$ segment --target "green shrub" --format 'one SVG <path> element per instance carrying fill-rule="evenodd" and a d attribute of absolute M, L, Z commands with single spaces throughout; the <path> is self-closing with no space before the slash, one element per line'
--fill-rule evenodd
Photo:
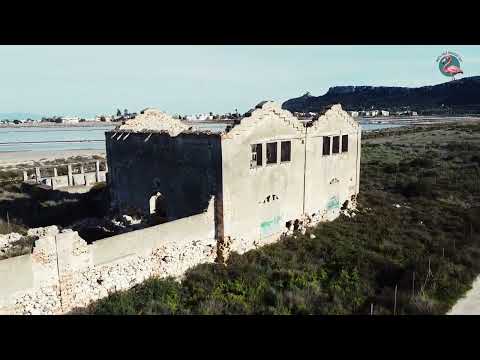
<path fill-rule="evenodd" d="M 430 198 L 434 195 L 430 184 L 423 180 L 412 181 L 405 184 L 399 183 L 396 187 L 400 193 L 408 198 L 415 197 L 421 197 L 419 196 Z"/>
<path fill-rule="evenodd" d="M 399 153 L 395 146 L 371 145 L 363 146 L 361 179 L 356 216 L 352 218 L 341 216 L 334 221 L 320 224 L 303 235 L 297 234 L 285 238 L 278 242 L 240 255 L 232 254 L 226 266 L 215 264 L 202 264 L 189 270 L 182 281 L 152 279 L 128 291 L 112 295 L 93 304 L 88 310 L 95 314 L 331 314 L 369 314 L 372 303 L 375 314 L 393 314 L 396 287 L 396 314 L 443 314 L 470 288 L 473 280 L 480 272 L 480 218 L 479 189 L 469 186 L 461 172 L 464 163 L 458 164 L 448 161 L 442 169 L 435 167 L 435 161 L 441 154 L 419 146 L 415 149 L 419 155 L 412 159 L 410 152 Z M 451 160 L 466 148 L 461 144 L 441 148 Z M 393 155 L 399 160 L 398 173 L 392 162 Z M 473 159 L 472 155 L 465 152 L 462 159 Z M 395 186 L 391 186 L 393 172 L 397 180 Z M 434 184 L 428 180 L 432 177 L 439 181 Z M 455 178 L 446 172 L 447 168 L 454 174 Z M 372 154 L 376 151 L 377 159 L 372 159 Z M 310 233 L 316 236 L 311 240 Z"/>

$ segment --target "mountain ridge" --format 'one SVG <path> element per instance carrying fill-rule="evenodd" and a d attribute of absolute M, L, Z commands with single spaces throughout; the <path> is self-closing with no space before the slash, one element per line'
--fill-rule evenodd
<path fill-rule="evenodd" d="M 323 96 L 313 96 L 307 93 L 297 98 L 289 99 L 282 104 L 282 108 L 294 112 L 320 112 L 332 104 L 340 103 L 345 110 L 366 110 L 374 107 L 393 111 L 407 108 L 427 113 L 435 112 L 440 113 L 448 111 L 469 113 L 480 112 L 480 76 L 472 76 L 435 85 L 430 85 L 419 87 L 359 86 L 331 86 Z"/>

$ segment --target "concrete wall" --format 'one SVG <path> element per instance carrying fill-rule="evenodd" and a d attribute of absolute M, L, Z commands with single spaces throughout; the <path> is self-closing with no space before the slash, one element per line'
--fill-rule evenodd
<path fill-rule="evenodd" d="M 33 287 L 32 257 L 30 254 L 6 259 L 0 262 L 0 297 L 3 297 L 13 292 Z"/>
<path fill-rule="evenodd" d="M 98 182 L 102 182 L 106 181 L 107 165 L 105 162 L 105 170 L 100 171 L 100 162 L 98 159 L 95 163 L 95 171 L 85 173 L 84 171 L 86 163 L 80 163 L 80 174 L 73 174 L 73 166 L 78 164 L 67 164 L 68 175 L 58 176 L 57 166 L 52 167 L 48 166 L 40 167 L 35 167 L 35 183 L 44 184 L 51 187 L 52 189 L 56 189 L 64 187 L 73 186 L 92 185 Z M 53 169 L 53 176 L 42 176 L 42 169 L 47 169 L 45 168 Z M 27 171 L 23 171 L 23 178 L 24 182 L 32 182 Z"/>
<path fill-rule="evenodd" d="M 215 228 L 214 223 L 214 201 L 212 198 L 205 212 L 186 218 L 104 239 L 89 245 L 75 232 L 70 230 L 42 237 L 36 242 L 33 254 L 21 256 L 0 261 L 0 314 L 56 314 L 63 313 L 87 306 L 90 302 L 100 299 L 115 291 L 128 289 L 152 276 L 165 277 L 169 276 L 180 277 L 188 268 L 203 263 L 213 262 L 216 256 Z"/>
<path fill-rule="evenodd" d="M 289 113 L 277 107 L 271 108 L 256 109 L 250 117 L 245 118 L 227 134 L 222 137 L 223 181 L 224 237 L 231 240 L 231 250 L 242 253 L 256 246 L 277 240 L 279 234 L 284 231 L 286 222 L 298 218 L 302 212 L 304 160 L 304 143 L 305 129 L 301 123 Z M 250 168 L 251 155 L 251 144 L 263 144 L 262 158 L 263 166 Z M 277 155 L 277 164 L 266 164 L 266 145 L 270 142 L 278 142 Z M 280 141 L 291 141 L 291 161 L 282 163 L 280 159 Z"/>
<path fill-rule="evenodd" d="M 52 187 L 53 189 L 57 189 L 61 187 L 65 187 L 69 186 L 68 180 L 68 176 L 66 175 L 64 176 L 57 176 L 52 178 Z"/>
<path fill-rule="evenodd" d="M 79 174 L 73 174 L 73 184 L 74 186 L 85 185 L 85 174 L 81 174 L 83 173 Z"/>
<path fill-rule="evenodd" d="M 222 136 L 223 180 L 223 233 L 219 240 L 227 243 L 228 251 L 244 252 L 255 247 L 275 241 L 286 231 L 287 222 L 293 226 L 296 221 L 313 225 L 316 221 L 331 220 L 339 216 L 342 204 L 349 199 L 349 206 L 355 206 L 355 200 L 351 197 L 358 193 L 360 156 L 360 128 L 357 122 L 338 106 L 334 106 L 310 126 L 306 127 L 289 113 L 270 101 L 259 106 L 228 133 Z M 323 136 L 348 135 L 349 143 L 347 152 L 326 156 L 322 156 Z M 263 143 L 263 159 L 261 167 L 250 168 L 251 145 Z M 270 142 L 278 142 L 277 164 L 266 164 L 266 145 Z M 291 162 L 280 162 L 280 141 L 291 141 Z"/>
<path fill-rule="evenodd" d="M 46 185 L 51 186 L 54 190 L 59 188 L 71 186 L 92 185 L 98 182 L 102 182 L 106 181 L 106 171 L 100 171 L 98 172 L 91 172 L 75 174 L 72 174 L 72 179 L 70 184 L 69 179 L 68 175 L 49 177 L 43 177 L 41 181 L 46 180 Z"/>
<path fill-rule="evenodd" d="M 169 220 L 173 220 L 193 215 L 204 211 L 211 196 L 217 196 L 220 189 L 219 185 L 221 166 L 220 136 L 204 134 L 200 135 L 190 134 L 182 134 L 172 137 L 165 133 L 106 132 L 106 146 L 109 171 L 109 180 L 112 196 L 113 206 L 123 213 L 138 212 L 149 214 L 149 199 L 158 192 L 164 196 L 166 213 Z"/>
<path fill-rule="evenodd" d="M 357 122 L 338 106 L 334 106 L 309 127 L 307 127 L 305 181 L 305 213 L 311 216 L 318 216 L 324 220 L 330 220 L 335 218 L 339 215 L 340 209 L 347 199 L 351 205 L 352 195 L 358 194 L 359 184 L 361 129 Z M 348 152 L 341 153 L 341 140 L 340 144 L 340 153 L 332 154 L 332 139 L 330 143 L 330 155 L 322 155 L 324 136 L 340 136 L 340 141 L 343 134 L 348 136 Z"/>
<path fill-rule="evenodd" d="M 0 261 L 0 314 L 55 314 L 61 312 L 60 293 L 60 288 L 57 263 L 56 242 L 55 235 L 49 234 L 37 240 L 32 254 L 25 255 Z"/>

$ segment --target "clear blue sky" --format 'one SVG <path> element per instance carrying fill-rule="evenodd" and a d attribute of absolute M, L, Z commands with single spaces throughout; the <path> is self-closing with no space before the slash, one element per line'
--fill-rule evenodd
<path fill-rule="evenodd" d="M 101 113 L 112 114 L 117 108 L 138 111 L 146 107 L 155 107 L 172 114 L 186 114 L 206 112 L 222 113 L 237 110 L 243 113 L 262 100 L 269 99 L 281 102 L 309 91 L 314 95 L 323 95 L 332 85 L 421 86 L 441 83 L 448 80 L 437 71 L 436 57 L 446 50 L 457 52 L 463 59 L 462 66 L 466 76 L 480 75 L 480 46 L 225 46 L 37 46 L 0 46 L 0 57 L 2 66 L 0 70 L 0 112 L 25 112 L 49 115 L 71 115 L 90 116 Z"/>

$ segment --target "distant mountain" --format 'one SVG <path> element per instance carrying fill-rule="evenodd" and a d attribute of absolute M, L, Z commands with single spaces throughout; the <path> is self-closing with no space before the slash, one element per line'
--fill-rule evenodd
<path fill-rule="evenodd" d="M 372 108 L 394 111 L 409 109 L 426 114 L 433 113 L 437 114 L 447 112 L 452 113 L 480 113 L 480 75 L 447 82 L 437 85 L 414 88 L 403 87 L 339 86 L 331 87 L 326 94 L 318 97 L 312 96 L 308 93 L 300 97 L 288 100 L 282 104 L 282 108 L 294 112 L 319 112 L 323 111 L 332 104 L 340 103 L 345 110 L 367 110 Z"/>
<path fill-rule="evenodd" d="M 12 120 L 21 120 L 30 119 L 37 120 L 41 120 L 41 119 L 43 115 L 36 114 L 30 113 L 14 112 L 10 112 L 12 113 L 0 113 L 0 120 L 7 120 L 5 119 Z"/>

